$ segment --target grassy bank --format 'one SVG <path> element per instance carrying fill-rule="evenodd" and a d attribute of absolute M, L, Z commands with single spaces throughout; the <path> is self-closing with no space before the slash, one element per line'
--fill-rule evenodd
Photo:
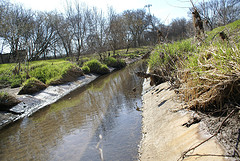
<path fill-rule="evenodd" d="M 194 39 L 189 39 L 178 42 L 175 42 L 171 44 L 164 44 L 156 46 L 154 51 L 149 59 L 149 66 L 152 72 L 159 75 L 169 81 L 176 90 L 180 98 L 188 103 L 190 108 L 205 110 L 210 110 L 213 108 L 222 109 L 225 103 L 234 102 L 239 102 L 240 86 L 239 87 L 240 79 L 240 68 L 239 64 L 240 58 L 240 44 L 239 40 L 240 36 L 240 20 L 239 20 L 227 25 L 217 28 L 212 31 L 205 33 L 205 36 L 202 41 L 194 41 Z M 227 38 L 224 40 L 219 36 L 222 31 L 226 34 Z"/>
<path fill-rule="evenodd" d="M 126 49 L 121 50 L 117 50 L 115 54 L 111 52 L 102 53 L 100 58 L 99 54 L 94 54 L 81 56 L 78 62 L 74 62 L 75 58 L 67 58 L 48 60 L 44 60 L 36 61 L 21 63 L 20 66 L 16 63 L 6 64 L 0 64 L 0 78 L 1 88 L 7 87 L 9 86 L 13 88 L 22 86 L 30 78 L 35 78 L 43 83 L 47 85 L 52 85 L 64 83 L 70 81 L 72 81 L 83 74 L 92 73 L 100 74 L 100 75 L 109 73 L 109 67 L 118 68 L 118 69 L 122 68 L 127 65 L 125 59 L 132 59 L 140 57 L 149 51 L 149 47 L 143 47 L 139 48 L 130 48 L 126 54 Z"/>
<path fill-rule="evenodd" d="M 5 86 L 11 86 L 12 88 L 21 86 L 28 78 L 33 77 L 37 79 L 46 84 L 48 84 L 52 81 L 58 79 L 60 79 L 65 73 L 71 69 L 71 68 L 76 67 L 76 65 L 70 62 L 63 59 L 58 59 L 54 60 L 34 61 L 32 62 L 21 64 L 19 69 L 19 64 L 14 63 L 10 64 L 0 64 L 0 76 L 1 74 L 0 80 L 2 85 Z"/>

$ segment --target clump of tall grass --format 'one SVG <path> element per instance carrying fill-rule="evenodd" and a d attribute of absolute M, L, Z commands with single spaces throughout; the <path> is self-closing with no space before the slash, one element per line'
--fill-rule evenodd
<path fill-rule="evenodd" d="M 229 44 L 220 44 L 218 43 L 201 49 L 203 50 L 200 53 L 190 57 L 186 63 L 186 65 L 183 69 L 185 70 L 179 70 L 178 75 L 182 85 L 178 90 L 182 97 L 185 101 L 189 102 L 189 107 L 194 108 L 201 109 L 205 109 L 206 107 L 215 106 L 221 109 L 226 102 L 239 102 L 240 86 L 239 87 L 240 79 L 240 68 L 239 64 L 240 58 L 239 46 L 237 45 L 230 46 Z"/>
<path fill-rule="evenodd" d="M 199 46 L 193 43 L 191 39 L 186 40 L 169 44 L 158 45 L 149 59 L 149 65 L 152 72 L 157 70 L 159 75 L 166 78 L 175 88 L 181 99 L 188 102 L 189 108 L 193 108 L 203 110 L 213 110 L 210 108 L 223 108 L 224 104 L 228 102 L 240 102 L 239 94 L 240 95 L 240 52 L 239 32 L 240 20 L 235 22 L 224 27 L 218 28 L 210 32 L 206 33 L 207 36 L 204 42 Z M 227 40 L 222 40 L 219 35 L 219 33 L 224 30 L 226 31 L 228 38 Z"/>
<path fill-rule="evenodd" d="M 92 60 L 85 62 L 83 66 L 88 66 L 90 70 L 91 73 L 102 74 L 100 75 L 106 74 L 110 72 L 109 67 L 108 69 L 107 65 L 103 64 L 98 60 L 96 59 L 92 59 Z"/>
<path fill-rule="evenodd" d="M 191 39 L 186 40 L 167 44 L 163 44 L 156 46 L 155 50 L 153 51 L 148 60 L 150 71 L 161 76 L 162 77 L 166 80 L 170 80 L 173 79 L 175 71 L 180 67 L 183 66 L 185 60 L 188 58 L 189 54 L 191 54 L 197 50 L 195 45 L 192 44 Z"/>
<path fill-rule="evenodd" d="M 33 94 L 37 92 L 46 88 L 47 88 L 47 85 L 46 85 L 42 82 L 36 78 L 34 77 L 32 77 L 28 79 L 23 83 L 23 87 L 21 89 L 18 94 Z"/>
<path fill-rule="evenodd" d="M 125 67 L 126 66 L 126 62 L 125 61 L 121 59 L 117 59 L 112 57 L 108 57 L 106 58 L 105 58 L 103 62 L 108 66 L 111 67 L 119 69 Z"/>
<path fill-rule="evenodd" d="M 89 74 L 90 72 L 90 68 L 88 66 L 84 66 L 81 68 L 84 74 Z"/>

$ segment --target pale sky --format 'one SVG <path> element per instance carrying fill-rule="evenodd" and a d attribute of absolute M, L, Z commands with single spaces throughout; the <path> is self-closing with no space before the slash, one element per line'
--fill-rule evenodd
<path fill-rule="evenodd" d="M 188 19 L 189 18 L 187 14 L 189 10 L 188 8 L 192 5 L 191 4 L 189 0 L 76 0 L 80 3 L 86 3 L 89 7 L 94 6 L 98 8 L 98 9 L 102 9 L 105 12 L 107 12 L 107 8 L 112 6 L 114 10 L 118 13 L 120 13 L 128 9 L 135 9 L 144 8 L 145 5 L 151 4 L 150 10 L 152 14 L 153 14 L 158 18 L 160 18 L 162 23 L 169 24 L 173 18 L 180 18 L 184 17 Z M 47 11 L 58 10 L 56 11 L 63 12 L 64 10 L 64 6 L 66 6 L 66 2 L 76 1 L 74 0 L 9 0 L 13 3 L 22 3 L 26 8 L 30 8 L 34 10 Z"/>

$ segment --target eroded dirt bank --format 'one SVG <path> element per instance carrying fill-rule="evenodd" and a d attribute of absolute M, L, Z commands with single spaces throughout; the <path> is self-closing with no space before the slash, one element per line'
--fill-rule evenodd
<path fill-rule="evenodd" d="M 195 146 L 211 136 L 208 132 L 205 131 L 205 125 L 202 121 L 199 123 L 193 124 L 189 127 L 181 126 L 190 120 L 195 114 L 190 111 L 184 110 L 176 111 L 183 105 L 175 100 L 176 95 L 174 91 L 170 89 L 168 83 L 164 83 L 154 87 L 149 87 L 149 81 L 145 81 L 144 85 L 143 102 L 143 112 L 142 114 L 143 118 L 142 122 L 143 122 L 142 128 L 143 136 L 139 150 L 140 154 L 140 160 L 143 161 L 149 160 L 150 161 L 176 161 L 182 156 L 183 152 Z M 206 142 L 197 148 L 193 151 L 189 152 L 188 155 L 192 155 L 185 158 L 184 157 L 184 161 L 192 160 L 196 161 L 219 161 L 228 160 L 228 158 L 222 156 L 226 154 L 225 151 L 215 138 L 213 138 Z M 204 156 L 199 156 L 200 155 L 206 155 Z M 198 156 L 193 156 L 197 154 Z"/>

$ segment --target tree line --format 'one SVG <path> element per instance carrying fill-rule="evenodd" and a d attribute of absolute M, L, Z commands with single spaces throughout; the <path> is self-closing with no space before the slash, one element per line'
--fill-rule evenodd
<path fill-rule="evenodd" d="M 49 12 L 34 11 L 26 8 L 19 4 L 13 4 L 6 0 L 0 1 L 0 42 L 1 40 L 0 52 L 1 56 L 6 47 L 10 48 L 10 53 L 13 54 L 20 50 L 26 50 L 28 56 L 28 60 L 36 60 L 50 55 L 55 57 L 60 56 L 74 56 L 77 61 L 82 54 L 101 53 L 113 50 L 113 54 L 118 49 L 148 45 L 155 45 L 158 41 L 157 30 L 161 31 L 163 37 L 165 41 L 176 41 L 193 35 L 193 31 L 192 20 L 187 20 L 184 18 L 173 19 L 169 25 L 164 25 L 160 19 L 149 13 L 146 9 L 127 10 L 117 14 L 111 6 L 106 13 L 94 7 L 90 8 L 84 4 L 77 3 L 69 4 L 65 7 L 65 13 L 60 13 L 55 11 Z M 240 8 L 238 0 L 211 0 L 204 3 L 203 2 L 196 4 L 196 7 L 210 29 L 220 26 L 239 19 Z"/>

